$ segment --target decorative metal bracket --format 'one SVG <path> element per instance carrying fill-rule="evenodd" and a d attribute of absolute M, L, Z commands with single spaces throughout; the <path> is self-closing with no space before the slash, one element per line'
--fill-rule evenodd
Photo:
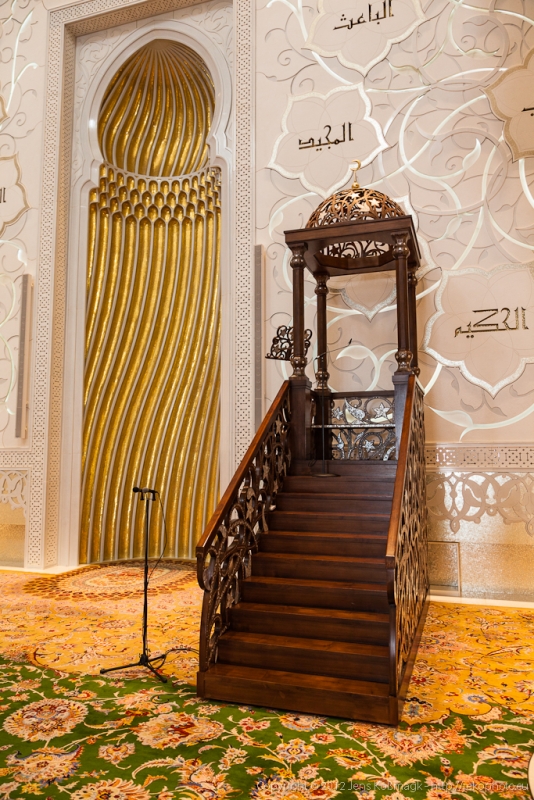
<path fill-rule="evenodd" d="M 281 326 L 277 328 L 276 336 L 273 338 L 270 353 L 265 356 L 268 359 L 290 361 L 293 354 L 293 327 L 289 326 Z M 304 330 L 304 351 L 306 355 L 310 346 L 312 334 L 310 329 Z"/>

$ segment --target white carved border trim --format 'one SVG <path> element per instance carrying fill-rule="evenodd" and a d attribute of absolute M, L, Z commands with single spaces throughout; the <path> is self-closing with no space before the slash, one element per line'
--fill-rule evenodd
<path fill-rule="evenodd" d="M 534 469 L 534 444 L 500 444 L 492 445 L 428 444 L 425 448 L 426 463 L 427 469 L 435 471 L 450 468 L 469 470 L 529 471 Z"/>
<path fill-rule="evenodd" d="M 15 510 L 21 507 L 26 517 L 27 501 L 28 475 L 28 470 L 2 470 L 0 473 L 0 500 L 1 502 L 10 504 L 11 509 Z"/>
<path fill-rule="evenodd" d="M 427 507 L 430 516 L 442 521 L 447 521 L 452 532 L 458 532 L 462 522 L 471 522 L 480 523 L 483 515 L 500 516 L 505 524 L 523 523 L 528 534 L 534 536 L 534 473 L 494 472 L 474 471 L 470 472 L 445 471 L 427 473 Z"/>
<path fill-rule="evenodd" d="M 37 276 L 32 435 L 31 451 L 4 450 L 0 456 L 2 469 L 31 467 L 31 485 L 25 566 L 41 568 L 54 564 L 57 557 L 59 510 L 62 396 L 64 352 L 67 246 L 71 137 L 74 79 L 75 40 L 77 36 L 197 4 L 194 0 L 146 0 L 137 4 L 126 0 L 90 0 L 50 12 L 49 23 L 43 174 L 41 202 L 39 267 Z M 235 86 L 237 140 L 234 185 L 235 207 L 234 224 L 236 247 L 234 304 L 232 313 L 239 324 L 233 326 L 235 340 L 229 344 L 233 352 L 233 369 L 229 370 L 229 395 L 234 397 L 234 452 L 229 455 L 232 464 L 248 446 L 253 430 L 253 296 L 253 159 L 252 102 L 253 98 L 252 27 L 253 8 L 249 0 L 235 0 L 234 8 L 237 52 Z"/>

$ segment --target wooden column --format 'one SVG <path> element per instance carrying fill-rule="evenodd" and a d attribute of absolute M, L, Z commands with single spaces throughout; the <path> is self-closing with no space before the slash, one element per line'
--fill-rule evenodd
<path fill-rule="evenodd" d="M 398 460 L 407 392 L 408 380 L 412 370 L 411 331 L 410 327 L 408 265 L 409 249 L 406 242 L 407 238 L 406 234 L 393 234 L 394 243 L 393 252 L 396 270 L 398 349 L 395 355 L 398 365 L 397 370 L 393 376 L 393 381 L 395 389 L 395 420 L 396 442 L 396 456 Z"/>
<path fill-rule="evenodd" d="M 330 423 L 330 415 L 331 411 L 330 402 L 331 392 L 328 386 L 329 373 L 327 368 L 328 364 L 327 345 L 327 318 L 328 274 L 320 273 L 315 276 L 316 282 L 315 292 L 317 299 L 317 368 L 315 373 L 316 381 L 316 388 L 315 395 L 317 408 L 315 418 L 317 422 Z M 318 460 L 323 457 L 323 437 L 320 430 L 315 430 L 314 445 L 315 456 Z M 324 441 L 325 449 L 324 458 L 330 460 L 332 456 L 331 438 L 329 434 Z"/>
<path fill-rule="evenodd" d="M 304 340 L 304 273 L 305 263 L 304 254 L 308 246 L 303 243 L 291 247 L 292 253 L 293 254 L 290 262 L 293 272 L 293 354 L 291 361 L 293 368 L 293 377 L 300 377 L 305 375 L 305 369 L 307 362 L 305 355 Z"/>
<path fill-rule="evenodd" d="M 420 372 L 418 365 L 418 340 L 417 335 L 416 296 L 417 278 L 415 269 L 410 269 L 408 275 L 408 311 L 410 338 L 410 343 L 409 348 L 412 354 L 412 371 L 418 376 Z"/>
<path fill-rule="evenodd" d="M 408 263 L 409 249 L 406 242 L 407 234 L 393 234 L 394 241 L 393 254 L 395 260 L 396 270 L 397 310 L 398 349 L 395 355 L 398 365 L 396 374 L 411 372 L 412 359 L 409 311 Z"/>
<path fill-rule="evenodd" d="M 293 466 L 298 469 L 298 462 L 304 462 L 309 459 L 311 436 L 311 383 L 305 373 L 307 361 L 305 354 L 304 339 L 305 324 L 304 319 L 304 275 L 305 263 L 304 254 L 307 248 L 306 243 L 298 243 L 291 246 L 292 256 L 290 263 L 293 271 L 293 354 L 291 360 L 293 371 L 290 382 L 291 427 L 290 432 L 290 447 Z"/>
<path fill-rule="evenodd" d="M 317 299 L 317 359 L 316 380 L 317 390 L 327 390 L 329 374 L 327 370 L 327 301 L 328 289 L 327 285 L 328 275 L 319 273 L 316 277 L 316 283 L 315 292 Z"/>

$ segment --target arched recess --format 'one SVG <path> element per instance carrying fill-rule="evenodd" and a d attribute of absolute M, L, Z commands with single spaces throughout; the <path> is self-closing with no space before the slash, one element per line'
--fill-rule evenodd
<path fill-rule="evenodd" d="M 70 348 L 75 381 L 64 408 L 71 421 L 72 439 L 64 449 L 62 472 L 71 468 L 70 509 L 63 503 L 62 531 L 70 517 L 70 533 L 63 536 L 63 548 L 74 562 L 73 518 L 76 514 L 80 563 L 136 556 L 141 553 L 141 515 L 130 490 L 135 483 L 154 484 L 161 492 L 168 522 L 167 556 L 189 556 L 217 498 L 220 385 L 220 292 L 229 258 L 228 224 L 231 157 L 226 135 L 231 105 L 229 67 L 202 35 L 177 21 L 152 22 L 128 36 L 96 73 L 81 112 L 82 146 L 91 156 L 74 188 L 70 230 L 69 277 L 76 275 L 78 312 L 70 325 L 78 345 Z M 152 554 L 160 552 L 161 518 L 155 513 Z M 190 104 L 188 123 L 180 128 L 178 106 Z M 227 356 L 224 345 L 230 324 L 223 310 L 223 369 Z M 157 69 L 166 88 L 152 92 Z M 81 325 L 79 309 L 81 304 L 88 309 Z M 76 476 L 82 491 L 76 494 Z M 142 89 L 142 76 L 149 79 Z"/>

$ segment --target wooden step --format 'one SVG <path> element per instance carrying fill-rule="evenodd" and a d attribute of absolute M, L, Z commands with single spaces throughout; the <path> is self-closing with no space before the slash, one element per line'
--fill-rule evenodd
<path fill-rule="evenodd" d="M 281 511 L 277 510 L 269 513 L 269 529 L 274 530 L 347 532 L 360 534 L 375 533 L 387 534 L 390 519 L 389 514 L 353 514 L 341 512 L 321 512 L 317 511 L 308 515 L 298 511 Z"/>
<path fill-rule="evenodd" d="M 229 663 L 241 666 L 262 667 L 277 670 L 369 681 L 389 682 L 389 652 L 388 647 L 380 645 L 316 639 L 311 639 L 227 630 L 220 639 L 218 645 L 218 663 Z"/>
<path fill-rule="evenodd" d="M 350 533 L 277 531 L 269 531 L 260 537 L 259 548 L 261 552 L 296 553 L 305 553 L 331 555 L 360 556 L 372 558 L 384 558 L 385 554 L 387 538 L 385 535 L 372 535 L 360 536 Z"/>
<path fill-rule="evenodd" d="M 217 663 L 207 671 L 197 673 L 197 684 L 199 696 L 225 702 L 272 707 L 303 713 L 331 716 L 384 724 L 395 724 L 397 717 L 397 700 L 388 697 L 388 684 L 332 678 L 258 668 L 253 668 Z"/>
<path fill-rule="evenodd" d="M 312 580 L 347 581 L 374 583 L 385 583 L 387 579 L 384 558 L 373 558 L 306 554 L 270 553 L 261 552 L 254 554 L 252 560 L 252 575 L 286 578 L 303 578 Z"/>
<path fill-rule="evenodd" d="M 359 460 L 332 460 L 327 462 L 327 471 L 338 475 L 341 477 L 351 477 L 364 478 L 372 481 L 395 477 L 397 468 L 397 461 Z M 311 476 L 312 472 L 320 472 L 322 469 L 322 461 L 317 461 L 310 468 L 310 462 L 307 460 L 300 460 L 294 459 L 291 464 L 291 475 Z M 331 477 L 324 480 L 334 481 L 336 479 Z M 313 480 L 322 480 L 319 478 L 313 478 Z"/>
<path fill-rule="evenodd" d="M 284 480 L 283 491 L 300 493 L 341 494 L 348 493 L 355 497 L 370 495 L 382 497 L 392 497 L 394 485 L 395 476 L 393 473 L 381 477 L 380 480 L 372 480 L 365 477 L 353 476 L 330 478 L 317 478 L 307 475 L 288 475 Z"/>
<path fill-rule="evenodd" d="M 387 646 L 389 639 L 389 615 L 385 614 L 332 609 L 300 607 L 283 605 L 271 605 L 241 602 L 231 608 L 231 628 L 236 631 L 325 639 L 340 641 L 372 643 Z"/>
<path fill-rule="evenodd" d="M 386 588 L 384 584 L 309 580 L 293 578 L 281 578 L 258 576 L 253 575 L 242 582 L 242 602 L 280 605 L 282 602 L 286 605 L 309 607 L 342 609 L 360 611 L 375 611 L 379 613 L 389 613 L 389 607 Z"/>
<path fill-rule="evenodd" d="M 285 486 L 283 491 L 279 493 L 276 499 L 276 510 L 281 511 L 292 511 L 304 513 L 337 511 L 341 508 L 344 513 L 373 515 L 377 514 L 390 515 L 392 502 L 390 498 L 383 498 L 378 495 L 356 496 L 351 494 L 315 493 L 299 493 L 285 492 Z"/>

